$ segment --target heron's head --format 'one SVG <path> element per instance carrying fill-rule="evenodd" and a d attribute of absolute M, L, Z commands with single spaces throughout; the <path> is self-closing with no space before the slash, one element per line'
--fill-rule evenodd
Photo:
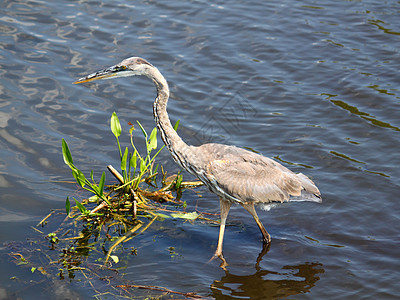
<path fill-rule="evenodd" d="M 124 60 L 118 64 L 97 72 L 90 74 L 85 77 L 81 78 L 73 83 L 76 84 L 88 82 L 100 79 L 108 79 L 120 77 L 124 77 L 138 75 L 147 75 L 150 68 L 155 68 L 151 64 L 144 59 L 139 57 L 131 57 Z"/>

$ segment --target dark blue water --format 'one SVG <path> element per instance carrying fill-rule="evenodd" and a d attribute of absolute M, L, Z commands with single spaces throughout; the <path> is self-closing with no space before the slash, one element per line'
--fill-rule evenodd
<path fill-rule="evenodd" d="M 231 210 L 224 243 L 224 254 L 229 263 L 226 271 L 218 267 L 218 261 L 206 263 L 215 250 L 219 228 L 198 222 L 194 224 L 171 220 L 156 224 L 125 246 L 138 248 L 138 255 L 123 260 L 115 266 L 126 267 L 120 279 L 137 284 L 162 286 L 176 291 L 191 292 L 217 299 L 272 299 L 276 298 L 347 299 L 392 299 L 399 294 L 399 213 L 397 196 L 400 186 L 400 96 L 399 92 L 400 6 L 399 1 L 235 1 L 211 3 L 207 1 L 83 1 L 79 3 L 68 1 L 2 1 L 0 14 L 0 91 L 1 95 L 0 128 L 1 159 L 0 164 L 0 241 L 4 243 L 1 257 L 0 298 L 72 298 L 92 296 L 96 293 L 80 278 L 70 283 L 49 277 L 42 278 L 38 284 L 25 284 L 32 278 L 29 270 L 13 264 L 7 254 L 9 242 L 25 244 L 34 226 L 52 209 L 63 208 L 66 196 L 80 194 L 75 185 L 59 182 L 71 179 L 70 170 L 62 163 L 61 138 L 68 140 L 76 164 L 88 174 L 92 168 L 98 176 L 108 164 L 118 165 L 118 155 L 108 123 L 112 112 L 116 111 L 123 125 L 138 120 L 148 129 L 153 128 L 152 107 L 155 91 L 151 82 L 144 78 L 129 78 L 77 86 L 71 84 L 75 79 L 114 64 L 129 56 L 142 56 L 160 69 L 169 82 L 171 94 L 168 110 L 173 123 L 180 119 L 179 133 L 186 142 L 196 145 L 212 141 L 247 147 L 279 161 L 294 171 L 304 173 L 313 178 L 323 196 L 323 204 L 307 203 L 284 205 L 268 212 L 260 212 L 260 218 L 274 239 L 269 252 L 255 265 L 262 246 L 260 233 L 251 217 L 240 206 Z M 190 208 L 213 213 L 219 212 L 219 202 L 216 196 L 201 188 L 202 198 L 190 191 L 183 194 Z M 158 159 L 170 173 L 179 171 L 166 150 Z M 113 291 L 111 286 L 99 283 L 101 292 Z M 171 255 L 169 247 L 174 247 L 177 255 Z M 138 297 L 145 297 L 146 293 L 137 291 Z M 124 257 L 122 248 L 117 255 Z"/>

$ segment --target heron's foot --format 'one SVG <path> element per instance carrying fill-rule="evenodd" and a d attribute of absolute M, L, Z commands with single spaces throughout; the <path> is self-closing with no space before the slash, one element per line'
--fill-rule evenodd
<path fill-rule="evenodd" d="M 263 238 L 263 244 L 265 245 L 269 245 L 271 242 L 271 238 L 269 234 L 265 229 L 263 230 L 260 228 Z"/>
<path fill-rule="evenodd" d="M 225 270 L 225 267 L 229 265 L 228 264 L 221 251 L 221 253 L 216 252 L 211 258 L 208 262 L 209 263 L 215 259 L 218 258 L 222 261 L 220 265 L 221 268 Z"/>
<path fill-rule="evenodd" d="M 271 239 L 268 235 L 268 238 L 263 237 L 263 244 L 266 245 L 270 245 L 271 243 Z"/>

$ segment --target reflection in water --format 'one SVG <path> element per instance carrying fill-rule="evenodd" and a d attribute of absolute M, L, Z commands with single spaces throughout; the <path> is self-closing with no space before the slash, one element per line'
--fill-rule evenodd
<path fill-rule="evenodd" d="M 317 274 L 321 273 L 325 273 L 321 263 L 314 262 L 310 263 L 304 263 L 292 266 L 283 266 L 281 272 L 267 270 L 263 270 L 256 266 L 256 273 L 249 275 L 236 275 L 231 273 L 225 269 L 225 275 L 219 280 L 215 280 L 211 286 L 212 296 L 217 299 L 268 299 L 285 298 L 289 296 L 305 293 L 310 291 L 310 290 L 320 278 Z"/>
<path fill-rule="evenodd" d="M 368 22 L 373 25 L 374 25 L 381 30 L 387 34 L 400 35 L 400 32 L 397 32 L 389 28 L 386 28 L 386 27 L 382 25 L 386 23 L 385 22 L 381 20 L 373 19 L 369 19 Z"/>
<path fill-rule="evenodd" d="M 332 103 L 354 114 L 358 115 L 362 118 L 366 120 L 371 122 L 374 125 L 379 126 L 385 128 L 389 128 L 400 132 L 400 128 L 393 126 L 389 123 L 378 120 L 373 116 L 367 113 L 360 111 L 354 106 L 352 106 L 340 100 L 331 100 Z"/>
<path fill-rule="evenodd" d="M 353 114 L 357 115 L 373 124 L 374 125 L 379 126 L 384 128 L 388 128 L 392 129 L 396 131 L 400 131 L 400 128 L 394 126 L 389 123 L 378 120 L 376 117 L 364 112 L 359 110 L 357 107 L 350 105 L 347 103 L 341 100 L 335 100 L 330 98 L 335 97 L 338 95 L 323 93 L 319 95 L 323 95 L 327 96 L 327 99 L 337 106 Z M 376 87 L 368 86 L 372 88 L 376 89 Z M 382 90 L 379 91 L 382 92 Z"/>

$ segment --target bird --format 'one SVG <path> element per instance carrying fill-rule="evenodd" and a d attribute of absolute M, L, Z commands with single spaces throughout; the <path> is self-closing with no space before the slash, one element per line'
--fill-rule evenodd
<path fill-rule="evenodd" d="M 270 204 L 291 201 L 307 201 L 322 202 L 320 191 L 311 179 L 301 173 L 296 174 L 278 162 L 262 155 L 235 146 L 213 143 L 209 143 L 196 146 L 186 144 L 173 128 L 167 112 L 167 104 L 170 92 L 167 81 L 158 69 L 142 57 L 130 57 L 117 64 L 86 76 L 75 81 L 74 85 L 101 79 L 109 79 L 139 75 L 143 75 L 152 80 L 155 85 L 157 93 L 153 106 L 153 113 L 156 125 L 162 139 L 173 159 L 176 163 L 203 182 L 209 189 L 220 198 L 220 224 L 218 242 L 213 258 L 219 257 L 224 263 L 225 259 L 222 250 L 223 241 L 227 217 L 232 203 L 240 204 L 251 214 L 262 234 L 264 245 L 270 245 L 271 237 L 260 220 L 255 209 L 255 205 L 267 206 Z"/>

